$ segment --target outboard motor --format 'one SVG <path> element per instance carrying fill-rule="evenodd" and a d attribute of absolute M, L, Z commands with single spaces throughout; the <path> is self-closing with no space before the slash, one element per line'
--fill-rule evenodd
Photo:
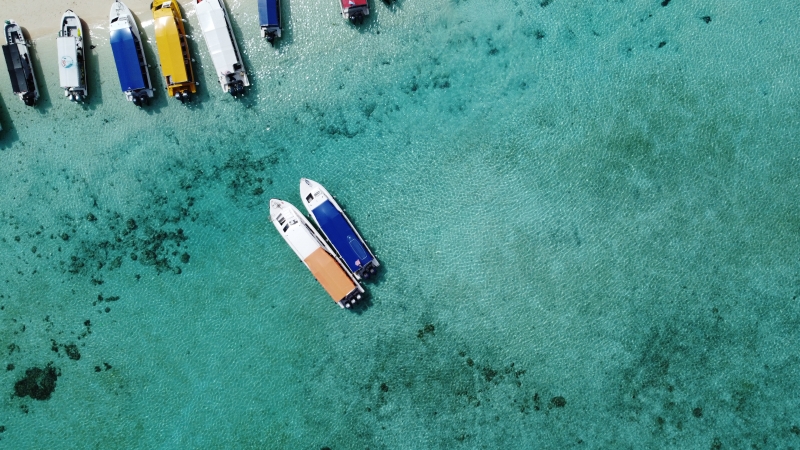
<path fill-rule="evenodd" d="M 35 97 L 33 93 L 32 92 L 28 92 L 24 94 L 22 99 L 25 105 L 30 106 L 34 106 L 35 102 Z"/>
<path fill-rule="evenodd" d="M 349 17 L 350 22 L 355 25 L 359 25 L 363 23 L 364 18 L 364 14 L 360 11 Z"/>

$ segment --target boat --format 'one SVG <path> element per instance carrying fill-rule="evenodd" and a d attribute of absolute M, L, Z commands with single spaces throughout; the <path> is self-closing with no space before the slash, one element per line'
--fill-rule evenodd
<path fill-rule="evenodd" d="M 241 55 L 233 33 L 228 15 L 221 0 L 196 0 L 196 13 L 220 83 L 224 92 L 228 92 L 234 97 L 244 94 L 245 87 L 250 85 L 247 75 L 244 69 Z"/>
<path fill-rule="evenodd" d="M 370 11 L 369 12 L 368 0 L 340 0 L 342 16 L 354 24 L 358 24 L 362 22 L 365 17 L 369 15 Z"/>
<path fill-rule="evenodd" d="M 73 101 L 83 102 L 88 95 L 82 24 L 77 15 L 71 10 L 67 10 L 62 16 L 61 25 L 61 30 L 58 35 L 57 44 L 59 63 L 59 72 L 60 84 L 68 98 Z"/>
<path fill-rule="evenodd" d="M 361 300 L 364 289 L 348 270 L 336 257 L 328 245 L 303 215 L 290 203 L 276 199 L 270 199 L 270 219 L 280 234 L 296 254 L 303 262 L 335 302 L 342 308 L 350 308 L 355 305 L 357 301 Z"/>
<path fill-rule="evenodd" d="M 196 93 L 196 85 L 191 65 L 191 59 L 187 42 L 181 14 L 177 0 L 154 0 L 151 7 L 153 13 L 156 41 L 162 73 L 169 96 L 177 98 L 182 102 L 189 101 L 191 93 Z"/>
<path fill-rule="evenodd" d="M 23 35 L 21 27 L 13 20 L 6 20 L 4 29 L 7 44 L 3 45 L 2 48 L 12 85 L 13 91 L 23 101 L 25 105 L 33 106 L 39 97 L 38 87 L 36 81 L 27 42 Z"/>
<path fill-rule="evenodd" d="M 335 250 L 339 257 L 358 280 L 365 279 L 375 274 L 375 270 L 380 264 L 335 199 L 322 185 L 310 179 L 302 178 L 300 182 L 300 193 L 303 203 L 314 221 Z"/>
<path fill-rule="evenodd" d="M 112 3 L 109 17 L 110 40 L 118 74 L 121 88 L 127 99 L 137 106 L 142 106 L 149 103 L 150 99 L 154 97 L 154 91 L 150 76 L 139 29 L 128 7 L 122 1 L 117 0 Z"/>
<path fill-rule="evenodd" d="M 280 0 L 258 0 L 258 5 L 259 19 L 261 30 L 261 36 L 265 38 L 272 44 L 276 38 L 280 38 L 282 32 L 281 23 Z"/>

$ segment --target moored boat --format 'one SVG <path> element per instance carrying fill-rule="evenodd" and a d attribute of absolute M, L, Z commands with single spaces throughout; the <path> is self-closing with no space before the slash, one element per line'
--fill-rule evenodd
<path fill-rule="evenodd" d="M 273 43 L 276 38 L 280 38 L 282 33 L 281 21 L 280 0 L 258 0 L 258 5 L 259 19 L 261 30 L 261 36 L 266 38 L 268 42 Z"/>
<path fill-rule="evenodd" d="M 155 96 L 138 27 L 128 7 L 120 1 L 116 0 L 111 7 L 109 18 L 110 41 L 120 82 L 121 88 L 127 99 L 138 106 L 149 103 L 149 99 Z"/>
<path fill-rule="evenodd" d="M 154 0 L 151 7 L 153 14 L 156 41 L 162 73 L 169 96 L 174 97 L 184 102 L 190 99 L 190 94 L 196 92 L 196 85 L 191 65 L 191 59 L 187 42 L 181 14 L 177 0 Z"/>
<path fill-rule="evenodd" d="M 77 15 L 72 10 L 68 10 L 62 15 L 61 28 L 57 40 L 60 86 L 64 89 L 65 95 L 73 101 L 80 102 L 84 101 L 88 93 L 85 63 L 83 32 L 82 25 Z"/>
<path fill-rule="evenodd" d="M 366 279 L 375 273 L 376 268 L 380 265 L 377 260 L 340 206 L 329 192 L 321 184 L 303 177 L 300 181 L 300 193 L 303 203 L 311 216 L 344 263 L 357 279 Z"/>
<path fill-rule="evenodd" d="M 233 33 L 228 15 L 221 0 L 195 0 L 197 18 L 199 22 L 220 83 L 224 92 L 227 92 L 234 96 L 243 95 L 245 86 L 250 85 L 247 75 L 244 69 L 241 55 Z"/>
<path fill-rule="evenodd" d="M 343 308 L 351 308 L 357 301 L 361 300 L 364 289 L 353 276 L 334 255 L 332 250 L 304 216 L 292 204 L 273 198 L 270 202 L 270 218 L 277 230 L 292 249 L 337 304 Z"/>
<path fill-rule="evenodd" d="M 370 12 L 368 4 L 368 0 L 338 0 L 340 1 L 342 16 L 347 19 L 352 23 L 361 23 L 365 17 L 369 15 Z"/>
<path fill-rule="evenodd" d="M 11 81 L 13 91 L 27 106 L 33 106 L 39 97 L 38 87 L 36 82 L 32 63 L 27 42 L 23 35 L 21 27 L 17 23 L 12 20 L 6 20 L 4 30 L 7 44 L 2 46 L 4 56 Z"/>

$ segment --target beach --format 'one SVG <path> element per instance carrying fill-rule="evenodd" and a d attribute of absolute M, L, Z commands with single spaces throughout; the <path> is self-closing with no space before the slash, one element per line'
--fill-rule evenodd
<path fill-rule="evenodd" d="M 28 2 L 20 0 L 4 0 L 2 8 L 3 20 L 13 19 L 28 33 L 30 38 L 35 40 L 50 34 L 54 36 L 58 35 L 61 17 L 66 10 L 70 9 L 78 15 L 91 30 L 95 30 L 98 26 L 107 28 L 111 1 L 103 0 L 36 2 Z M 140 21 L 151 19 L 150 0 L 129 0 L 124 2 Z M 184 7 L 190 4 L 192 0 L 180 0 L 179 3 Z"/>

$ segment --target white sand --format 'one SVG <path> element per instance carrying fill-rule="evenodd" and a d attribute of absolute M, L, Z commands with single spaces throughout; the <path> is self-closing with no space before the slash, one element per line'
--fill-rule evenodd
<path fill-rule="evenodd" d="M 2 0 L 2 21 L 13 19 L 27 31 L 32 39 L 40 38 L 49 34 L 58 35 L 60 19 L 66 9 L 72 9 L 90 28 L 99 24 L 107 24 L 110 10 L 113 0 L 59 0 L 53 1 L 31 0 Z M 152 0 L 125 0 L 125 3 L 141 22 L 151 19 L 150 4 Z M 192 0 L 178 0 L 183 7 L 193 2 Z"/>

